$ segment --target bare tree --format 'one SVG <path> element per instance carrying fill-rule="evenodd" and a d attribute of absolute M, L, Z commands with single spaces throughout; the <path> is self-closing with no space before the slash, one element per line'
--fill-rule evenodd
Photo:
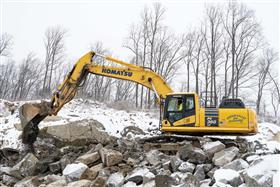
<path fill-rule="evenodd" d="M 19 68 L 17 79 L 17 81 L 14 87 L 12 96 L 13 100 L 22 99 L 28 98 L 27 97 L 34 86 L 39 80 L 40 70 L 39 60 L 37 59 L 33 53 L 29 53 L 27 56 L 20 65 Z"/>
<path fill-rule="evenodd" d="M 217 106 L 217 90 L 216 75 L 217 71 L 218 61 L 221 57 L 222 52 L 221 43 L 222 36 L 221 27 L 222 21 L 221 12 L 219 8 L 212 6 L 208 7 L 207 6 L 206 13 L 205 27 L 204 33 L 204 37 L 206 48 L 206 53 L 208 60 L 210 63 L 210 106 Z"/>
<path fill-rule="evenodd" d="M 234 2 L 230 2 L 227 8 L 224 16 L 223 21 L 224 28 L 226 32 L 231 45 L 230 49 L 231 63 L 231 79 L 229 89 L 228 91 L 225 91 L 225 93 L 231 93 L 232 98 L 238 97 L 238 89 L 240 85 L 240 79 L 246 75 L 245 70 L 246 70 L 246 66 L 252 58 L 251 57 L 258 47 L 258 40 L 257 36 L 260 29 L 255 19 L 254 12 L 246 8 L 246 6 L 240 3 Z"/>
<path fill-rule="evenodd" d="M 262 101 L 263 92 L 264 88 L 270 83 L 271 79 L 267 79 L 270 77 L 268 75 L 272 65 L 277 59 L 277 53 L 274 52 L 273 49 L 269 48 L 263 51 L 263 55 L 260 59 L 258 65 L 258 72 L 257 87 L 257 91 L 256 110 L 258 115 L 260 113 L 261 99 Z"/>
<path fill-rule="evenodd" d="M 0 56 L 8 56 L 10 52 L 12 45 L 12 36 L 7 34 L 8 33 L 3 33 L 5 34 L 1 34 L 0 37 Z"/>
<path fill-rule="evenodd" d="M 42 89 L 43 94 L 47 93 L 48 94 L 50 93 L 53 75 L 54 70 L 56 69 L 58 64 L 59 65 L 62 61 L 64 56 L 65 45 L 64 47 L 64 40 L 66 32 L 66 30 L 58 26 L 54 27 L 52 27 L 48 28 L 45 34 L 45 47 L 46 55 L 44 65 L 45 63 L 45 70 L 43 82 L 43 91 Z"/>

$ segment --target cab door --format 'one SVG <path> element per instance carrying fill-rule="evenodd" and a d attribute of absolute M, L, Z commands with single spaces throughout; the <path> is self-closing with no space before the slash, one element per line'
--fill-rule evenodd
<path fill-rule="evenodd" d="M 195 102 L 194 95 L 192 94 L 184 94 L 180 95 L 171 95 L 167 96 L 165 103 L 164 118 L 164 119 L 168 121 L 170 125 L 175 127 L 178 126 L 182 127 L 183 126 L 195 126 Z"/>

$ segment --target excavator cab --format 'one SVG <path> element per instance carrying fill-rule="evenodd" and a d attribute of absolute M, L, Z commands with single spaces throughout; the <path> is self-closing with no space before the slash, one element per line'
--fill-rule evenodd
<path fill-rule="evenodd" d="M 169 94 L 166 99 L 165 102 L 164 112 L 163 117 L 163 126 L 167 125 L 167 124 L 171 126 L 194 126 L 195 124 L 195 115 L 196 111 L 195 102 L 195 95 L 193 94 L 185 94 L 181 93 L 183 94 Z"/>

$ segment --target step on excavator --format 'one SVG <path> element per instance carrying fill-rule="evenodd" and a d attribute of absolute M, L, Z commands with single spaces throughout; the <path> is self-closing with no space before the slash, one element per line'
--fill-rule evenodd
<path fill-rule="evenodd" d="M 39 103 L 27 103 L 21 106 L 19 113 L 22 127 L 23 127 L 22 140 L 24 144 L 31 145 L 35 142 L 39 131 L 38 124 L 48 116 L 56 115 L 65 104 L 72 100 L 75 96 L 79 87 L 82 87 L 88 74 L 92 74 L 131 81 L 142 85 L 155 92 L 157 98 L 157 102 L 160 106 L 160 130 L 164 132 L 185 133 L 189 134 L 202 133 L 202 134 L 209 133 L 214 134 L 218 133 L 235 134 L 253 134 L 257 132 L 257 123 L 256 114 L 253 109 L 246 108 L 241 99 L 224 99 L 218 108 L 205 108 L 201 107 L 197 93 L 175 93 L 160 75 L 148 68 L 124 62 L 120 60 L 91 51 L 80 58 L 76 63 L 73 68 L 68 74 L 63 82 L 53 94 L 50 102 L 42 101 Z M 93 60 L 96 58 L 102 58 L 119 66 L 114 66 L 100 65 Z"/>

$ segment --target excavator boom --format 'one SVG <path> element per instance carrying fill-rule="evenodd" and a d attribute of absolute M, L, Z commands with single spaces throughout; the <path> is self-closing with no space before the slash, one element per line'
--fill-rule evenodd
<path fill-rule="evenodd" d="M 173 92 L 173 91 L 160 75 L 157 74 L 150 69 L 127 63 L 111 57 L 102 55 L 91 51 L 79 59 L 72 69 L 68 74 L 63 82 L 53 94 L 50 102 L 43 101 L 40 103 L 31 104 L 33 103 L 27 103 L 21 106 L 20 111 L 20 118 L 23 129 L 22 139 L 23 143 L 31 145 L 35 142 L 39 131 L 38 124 L 45 118 L 52 115 L 56 115 L 63 106 L 74 98 L 76 94 L 79 87 L 81 87 L 86 78 L 89 73 L 93 74 L 135 82 L 144 86 L 154 91 L 157 96 L 159 101 L 166 98 L 168 94 Z M 100 65 L 93 61 L 93 58 L 97 56 L 103 58 L 108 61 L 110 61 L 121 66 L 122 67 L 108 66 Z"/>

